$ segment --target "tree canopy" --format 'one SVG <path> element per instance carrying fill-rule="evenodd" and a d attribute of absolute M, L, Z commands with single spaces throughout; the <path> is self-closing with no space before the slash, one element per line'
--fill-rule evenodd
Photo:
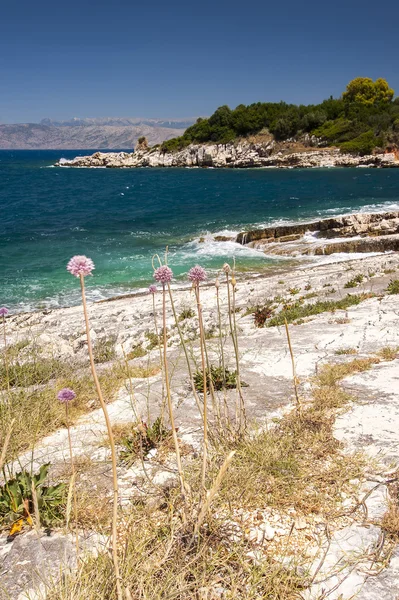
<path fill-rule="evenodd" d="M 337 145 L 348 151 L 364 153 L 377 146 L 383 146 L 392 141 L 399 143 L 398 135 L 399 111 L 399 98 L 394 99 L 394 92 L 389 86 L 386 80 L 380 78 L 375 81 L 369 78 L 358 77 L 348 83 L 346 90 L 339 99 L 331 97 L 316 105 L 296 105 L 283 102 L 275 103 L 256 103 L 249 105 L 240 104 L 234 110 L 226 105 L 221 106 L 208 118 L 201 118 L 193 125 L 186 130 L 183 136 L 166 141 L 162 145 L 163 151 L 175 151 L 193 143 L 204 143 L 208 142 L 227 143 L 241 137 L 245 137 L 262 132 L 269 132 L 278 141 L 298 139 L 307 134 L 316 136 L 328 144 Z"/>

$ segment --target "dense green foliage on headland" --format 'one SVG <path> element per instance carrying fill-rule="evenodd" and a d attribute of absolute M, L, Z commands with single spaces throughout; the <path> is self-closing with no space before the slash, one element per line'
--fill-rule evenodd
<path fill-rule="evenodd" d="M 166 151 L 175 151 L 183 148 L 192 143 L 204 143 L 209 142 L 226 143 L 242 137 L 268 131 L 279 141 L 299 139 L 307 134 L 316 136 L 326 145 L 335 145 L 340 147 L 342 151 L 364 154 L 370 153 L 376 147 L 385 148 L 391 144 L 399 144 L 399 96 L 394 100 L 394 92 L 384 79 L 357 78 L 351 81 L 340 98 L 330 98 L 317 105 L 298 105 L 283 103 L 257 103 L 246 106 L 242 104 L 232 110 L 226 105 L 219 107 L 210 118 L 200 118 L 179 137 L 167 141 L 162 144 L 162 149 Z"/>

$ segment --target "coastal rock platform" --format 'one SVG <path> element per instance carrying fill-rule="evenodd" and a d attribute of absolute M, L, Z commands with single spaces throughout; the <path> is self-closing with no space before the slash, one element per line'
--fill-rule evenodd
<path fill-rule="evenodd" d="M 266 143 L 251 143 L 244 141 L 234 143 L 197 145 L 193 144 L 182 150 L 174 152 L 165 152 L 160 146 L 147 149 L 138 148 L 134 153 L 120 152 L 113 152 L 107 153 L 97 152 L 90 156 L 78 156 L 71 160 L 61 159 L 55 166 L 82 168 L 137 168 L 141 167 L 164 168 L 174 167 L 231 168 L 306 168 L 355 167 L 371 167 L 392 168 L 399 167 L 399 157 L 394 153 L 388 153 L 359 156 L 343 153 L 337 148 L 307 148 L 300 152 L 281 151 L 273 140 Z"/>
<path fill-rule="evenodd" d="M 300 297 L 310 304 L 322 300 L 338 300 L 347 294 L 346 284 L 357 274 L 364 276 L 353 293 L 364 294 L 363 302 L 344 310 L 327 311 L 291 325 L 291 334 L 301 395 L 306 398 L 316 374 L 323 364 L 343 364 L 353 359 L 352 353 L 359 358 L 375 357 L 382 348 L 399 348 L 398 296 L 386 293 L 387 287 L 399 272 L 399 254 L 395 253 L 327 265 L 288 268 L 277 275 L 253 277 L 238 276 L 236 310 L 242 378 L 248 385 L 245 389 L 248 419 L 260 428 L 270 427 L 275 419 L 291 409 L 294 401 L 291 362 L 284 327 L 255 328 L 252 308 L 278 296 L 290 301 Z M 370 472 L 366 480 L 353 483 L 353 494 L 346 499 L 348 518 L 343 525 L 330 530 L 324 519 L 316 524 L 297 522 L 298 532 L 302 526 L 316 552 L 308 557 L 308 566 L 313 579 L 302 598 L 317 600 L 324 592 L 333 600 L 349 600 L 357 593 L 362 600 L 371 600 L 381 588 L 387 600 L 399 596 L 398 553 L 394 549 L 384 567 L 379 557 L 386 541 L 379 522 L 389 503 L 389 481 L 396 469 L 399 422 L 398 396 L 395 384 L 399 379 L 399 359 L 393 355 L 392 360 L 380 362 L 368 371 L 345 379 L 343 383 L 354 398 L 337 418 L 334 433 L 349 452 L 364 451 L 370 455 Z M 39 540 L 33 531 L 6 545 L 4 533 L 0 538 L 0 598 L 44 598 L 45 594 L 35 596 L 33 591 L 38 581 L 37 572 L 74 568 L 74 543 L 61 531 L 53 534 L 58 554 L 55 564 L 49 565 L 51 542 L 43 541 L 46 552 L 34 553 Z M 81 306 L 8 316 L 7 323 L 10 345 L 32 337 L 43 355 L 88 360 L 82 342 L 83 316 Z M 112 337 L 118 357 L 140 344 L 146 347 L 147 333 L 153 326 L 152 298 L 146 294 L 89 304 L 93 340 Z M 180 439 L 197 452 L 201 441 L 200 421 L 189 385 L 172 313 L 168 309 L 167 326 L 170 333 L 168 356 L 172 374 L 172 397 Z M 106 430 L 101 411 L 95 404 L 71 429 L 74 452 L 80 462 L 102 470 L 105 480 L 102 497 L 107 500 L 113 495 L 109 464 L 109 449 L 103 442 Z M 176 476 L 172 461 L 163 463 L 151 456 L 142 464 L 118 468 L 121 507 L 127 507 L 133 498 L 143 497 L 143 483 L 148 477 L 161 487 Z M 59 429 L 38 442 L 33 450 L 19 456 L 18 466 L 39 465 L 51 460 L 53 470 L 63 469 L 68 462 L 68 438 L 66 429 Z M 147 378 L 134 378 L 133 383 L 137 412 L 145 420 L 149 411 L 154 417 L 160 409 L 161 377 L 159 373 Z M 202 288 L 202 301 L 211 362 L 217 359 L 217 338 L 212 334 L 217 323 L 214 285 Z M 131 422 L 135 419 L 128 381 L 109 406 L 110 417 L 114 425 Z M 196 341 L 198 324 L 194 316 L 182 321 L 185 336 L 191 341 L 193 367 L 200 362 L 200 351 Z M 286 515 L 280 514 L 266 526 L 269 538 L 273 537 L 272 530 L 277 528 L 288 549 L 293 538 Z M 192 291 L 185 289 L 174 291 L 178 314 L 192 299 Z M 233 348 L 228 336 L 228 320 L 222 322 L 226 337 L 226 362 L 234 366 Z M 134 364 L 147 365 L 158 360 L 157 349 L 149 349 L 147 356 L 134 359 Z M 223 284 L 220 289 L 223 312 L 227 316 L 227 290 Z M 360 501 L 365 508 L 360 518 L 351 511 Z M 89 478 L 94 489 L 97 479 L 90 473 Z"/>

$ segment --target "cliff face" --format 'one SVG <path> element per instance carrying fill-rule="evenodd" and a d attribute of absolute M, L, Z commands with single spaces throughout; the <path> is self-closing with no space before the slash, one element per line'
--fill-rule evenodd
<path fill-rule="evenodd" d="M 311 149 L 301 152 L 287 153 L 277 149 L 276 144 L 273 140 L 266 143 L 252 143 L 246 142 L 223 144 L 217 144 L 191 145 L 178 152 L 164 152 L 159 148 L 153 148 L 148 150 L 139 148 L 133 153 L 96 153 L 91 156 L 78 157 L 69 161 L 62 161 L 57 165 L 76 167 L 97 167 L 120 168 L 149 167 L 197 167 L 230 168 L 277 167 L 286 168 L 337 167 L 367 166 L 382 167 L 399 167 L 399 161 L 394 154 L 379 154 L 360 157 L 341 153 L 337 148 Z"/>
<path fill-rule="evenodd" d="M 289 225 L 249 231 L 240 233 L 235 240 L 238 243 L 262 250 L 267 254 L 289 256 L 312 255 L 328 255 L 343 252 L 376 252 L 399 251 L 399 211 L 385 213 L 366 214 L 362 213 L 336 217 L 308 223 L 300 223 Z"/>

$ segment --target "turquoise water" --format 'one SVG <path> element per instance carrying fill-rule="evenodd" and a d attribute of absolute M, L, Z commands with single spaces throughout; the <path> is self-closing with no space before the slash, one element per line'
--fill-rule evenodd
<path fill-rule="evenodd" d="M 94 260 L 96 267 L 93 277 L 88 278 L 88 294 L 91 299 L 100 299 L 146 287 L 151 281 L 151 257 L 169 247 L 169 261 L 179 281 L 193 264 L 199 263 L 215 271 L 235 255 L 238 268 L 254 271 L 275 267 L 280 261 L 253 250 L 243 248 L 231 242 L 215 243 L 209 234 L 217 232 L 234 232 L 277 222 L 318 218 L 360 210 L 371 211 L 399 209 L 399 170 L 348 169 L 324 170 L 284 170 L 144 169 L 122 170 L 50 168 L 60 156 L 68 158 L 80 153 L 75 151 L 0 151 L 0 302 L 15 310 L 32 310 L 37 307 L 69 305 L 78 301 L 78 282 L 65 271 L 67 260 L 74 254 L 86 254 Z"/>

